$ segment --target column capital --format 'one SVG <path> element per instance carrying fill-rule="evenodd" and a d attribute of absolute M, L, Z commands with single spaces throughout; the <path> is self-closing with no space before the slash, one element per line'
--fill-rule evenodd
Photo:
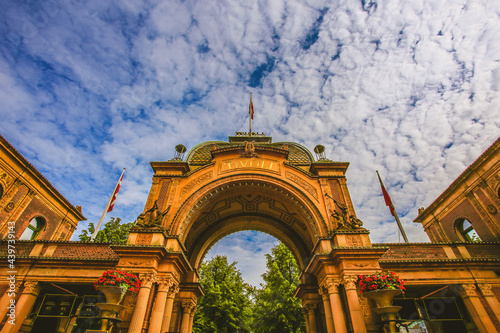
<path fill-rule="evenodd" d="M 191 300 L 186 300 L 182 301 L 181 305 L 184 311 L 190 313 L 194 309 L 196 305 L 194 301 L 190 299 Z"/>
<path fill-rule="evenodd" d="M 308 313 L 311 311 L 313 311 L 319 306 L 315 303 L 308 303 L 304 305 L 304 307 Z"/>
<path fill-rule="evenodd" d="M 168 298 L 175 298 L 175 296 L 180 290 L 179 286 L 175 284 L 174 284 L 169 288 L 168 293 Z"/>
<path fill-rule="evenodd" d="M 356 290 L 357 288 L 357 282 L 358 278 L 357 276 L 347 275 L 343 277 L 342 282 L 346 290 L 352 290 L 352 289 Z"/>
<path fill-rule="evenodd" d="M 338 286 L 340 285 L 340 281 L 332 278 L 327 278 L 322 285 L 322 286 L 328 293 L 329 294 L 338 294 Z"/>
<path fill-rule="evenodd" d="M 164 277 L 158 277 L 156 281 L 158 284 L 158 291 L 161 292 L 168 292 L 171 286 L 172 287 L 174 283 L 174 282 L 172 278 L 163 276 Z"/>
<path fill-rule="evenodd" d="M 491 284 L 485 283 L 481 283 L 483 284 L 478 284 L 479 288 L 484 297 L 494 296 L 494 293 L 493 293 Z"/>
<path fill-rule="evenodd" d="M 462 298 L 471 297 L 477 297 L 476 287 L 475 284 L 462 284 L 460 293 Z"/>
<path fill-rule="evenodd" d="M 39 294 L 40 290 L 40 286 L 38 282 L 36 281 L 25 281 L 24 284 L 24 288 L 22 292 L 24 294 L 31 294 L 36 296 Z"/>
<path fill-rule="evenodd" d="M 328 300 L 329 298 L 329 294 L 328 290 L 324 286 L 320 286 L 318 290 L 318 294 L 321 295 L 323 300 Z"/>
<path fill-rule="evenodd" d="M 139 278 L 141 281 L 141 287 L 150 288 L 151 288 L 152 284 L 155 282 L 157 278 L 155 273 L 141 273 L 139 274 Z"/>

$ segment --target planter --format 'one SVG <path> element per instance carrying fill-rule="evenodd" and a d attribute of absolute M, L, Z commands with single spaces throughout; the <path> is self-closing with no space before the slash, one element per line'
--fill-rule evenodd
<path fill-rule="evenodd" d="M 392 305 L 392 301 L 394 297 L 401 294 L 403 292 L 399 289 L 380 289 L 372 291 L 363 293 L 362 295 L 367 298 L 375 301 L 378 307 L 385 307 L 390 306 Z"/>
<path fill-rule="evenodd" d="M 361 294 L 366 298 L 374 300 L 378 306 L 374 310 L 381 318 L 383 324 L 387 333 L 398 332 L 397 325 L 396 327 L 397 314 L 402 307 L 400 306 L 392 306 L 392 301 L 394 297 L 402 293 L 400 289 L 381 289 L 368 292 Z"/>
<path fill-rule="evenodd" d="M 105 285 L 107 286 L 97 286 L 96 288 L 97 290 L 102 292 L 105 296 L 107 303 L 112 304 L 118 304 L 121 302 L 122 298 L 122 288 L 117 286 L 111 286 Z"/>

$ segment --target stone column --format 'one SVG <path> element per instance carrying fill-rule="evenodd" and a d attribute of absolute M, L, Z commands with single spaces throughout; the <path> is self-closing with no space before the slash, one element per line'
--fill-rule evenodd
<path fill-rule="evenodd" d="M 324 285 L 328 292 L 330 300 L 330 303 L 335 331 L 335 333 L 347 333 L 346 323 L 342 305 L 340 297 L 338 290 L 339 282 L 332 279 L 328 279 Z"/>
<path fill-rule="evenodd" d="M 306 329 L 306 333 L 309 333 L 310 331 L 309 324 L 309 320 L 308 316 L 307 311 L 304 306 L 303 308 L 302 306 L 302 311 L 304 315 L 305 319 Z"/>
<path fill-rule="evenodd" d="M 128 333 L 141 333 L 143 325 L 145 318 L 146 309 L 150 294 L 152 285 L 155 281 L 156 275 L 149 273 L 145 274 L 140 274 L 139 277 L 142 283 L 137 297 L 137 300 L 130 324 Z"/>
<path fill-rule="evenodd" d="M 11 303 L 11 300 L 15 300 L 19 292 L 22 282 L 18 281 L 18 282 L 11 284 L 9 282 L 9 286 L 5 292 L 0 300 L 0 322 L 3 320 L 9 311 L 9 308 L 8 308 Z"/>
<path fill-rule="evenodd" d="M 359 333 L 366 333 L 367 331 L 362 310 L 359 301 L 358 294 L 356 286 L 357 276 L 343 276 L 343 284 L 345 288 L 349 309 L 351 316 L 353 328 L 354 332 Z"/>
<path fill-rule="evenodd" d="M 38 282 L 34 281 L 24 281 L 24 287 L 23 291 L 21 295 L 16 303 L 15 314 L 15 323 L 13 326 L 8 320 L 1 331 L 1 333 L 14 333 L 18 332 L 21 326 L 26 318 L 30 312 L 34 304 L 39 293 L 40 289 Z"/>
<path fill-rule="evenodd" d="M 161 331 L 162 333 L 170 331 L 169 330 L 169 328 L 172 314 L 175 296 L 179 291 L 179 287 L 175 285 L 171 287 L 170 287 L 168 292 L 165 309 L 163 316 Z"/>
<path fill-rule="evenodd" d="M 195 306 L 193 301 L 191 300 L 187 300 L 182 303 L 182 307 L 183 311 L 181 325 L 181 333 L 190 333 L 189 328 L 190 320 L 190 316 L 191 312 Z"/>
<path fill-rule="evenodd" d="M 194 316 L 197 309 L 196 306 L 195 306 L 191 312 L 190 317 L 189 323 L 189 327 L 188 332 L 192 332 L 193 323 L 194 319 Z"/>
<path fill-rule="evenodd" d="M 330 303 L 328 291 L 323 287 L 320 287 L 318 291 L 318 292 L 322 297 L 325 313 L 325 318 L 326 322 L 327 330 L 328 333 L 333 333 L 335 332 L 334 328 L 334 324 L 332 314 L 332 309 Z"/>
<path fill-rule="evenodd" d="M 158 292 L 156 297 L 156 301 L 154 306 L 150 321 L 148 333 L 161 333 L 162 325 L 166 304 L 167 297 L 169 289 L 173 283 L 171 279 L 172 278 L 162 277 L 157 280 L 158 286 Z"/>
<path fill-rule="evenodd" d="M 473 320 L 477 327 L 479 332 L 482 333 L 495 332 L 496 329 L 482 304 L 476 291 L 476 286 L 473 284 L 463 284 L 462 287 L 461 296 L 467 309 L 471 315 Z"/>
<path fill-rule="evenodd" d="M 317 327 L 316 322 L 315 309 L 317 308 L 317 304 L 313 304 L 309 303 L 310 304 L 306 304 L 306 308 L 309 320 L 309 329 L 308 333 L 317 333 Z"/>
<path fill-rule="evenodd" d="M 500 303 L 496 297 L 491 289 L 493 287 L 489 284 L 484 283 L 478 285 L 480 289 L 482 294 L 488 303 L 490 307 L 494 313 L 497 319 L 500 321 Z"/>

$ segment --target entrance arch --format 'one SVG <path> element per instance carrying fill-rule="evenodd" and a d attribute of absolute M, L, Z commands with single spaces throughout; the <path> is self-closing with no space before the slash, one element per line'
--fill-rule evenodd
<path fill-rule="evenodd" d="M 349 317 L 356 332 L 366 332 L 354 281 L 360 272 L 380 269 L 377 260 L 386 249 L 372 249 L 367 230 L 361 227 L 362 223 L 356 216 L 344 177 L 349 163 L 324 160 L 315 162 L 305 147 L 292 143 L 271 143 L 270 138 L 252 135 L 223 142 L 208 142 L 195 147 L 188 155 L 187 162 L 177 159 L 164 162 L 150 162 L 154 171 L 153 182 L 143 213 L 139 215 L 137 224 L 130 232 L 128 244 L 147 247 L 142 254 L 134 252 L 134 247 L 117 247 L 120 257 L 119 267 L 143 274 L 144 279 L 134 312 L 129 332 L 138 333 L 140 325 L 151 311 L 150 333 L 169 331 L 190 332 L 197 301 L 203 293 L 199 283 L 198 270 L 205 255 L 217 241 L 232 233 L 245 230 L 261 231 L 277 238 L 291 250 L 301 270 L 301 283 L 296 293 L 304 309 L 309 332 L 331 332 L 335 316 L 336 331 L 345 333 Z M 163 320 L 158 318 L 165 312 Z M 349 310 L 350 316 L 344 315 Z"/>
<path fill-rule="evenodd" d="M 326 237 L 328 233 L 325 221 L 313 203 L 298 189 L 275 178 L 263 175 L 250 175 L 246 174 L 227 177 L 211 182 L 198 190 L 185 200 L 174 219 L 170 233 L 179 236 L 185 247 L 189 261 L 193 267 L 198 268 L 202 258 L 206 252 L 216 241 L 233 232 L 245 230 L 251 230 L 262 231 L 274 236 L 288 246 L 294 254 L 301 269 L 305 268 L 314 247 L 321 237 Z"/>

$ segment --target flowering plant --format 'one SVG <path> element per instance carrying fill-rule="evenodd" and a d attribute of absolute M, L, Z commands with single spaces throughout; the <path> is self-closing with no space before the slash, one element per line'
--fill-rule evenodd
<path fill-rule="evenodd" d="M 135 275 L 133 273 L 122 270 L 118 270 L 110 269 L 111 270 L 104 271 L 101 277 L 94 283 L 94 286 L 97 290 L 97 286 L 116 286 L 122 288 L 122 298 L 128 289 L 133 292 L 138 292 L 140 287 L 141 283 L 140 279 Z"/>
<path fill-rule="evenodd" d="M 395 272 L 391 271 L 387 271 L 385 272 L 378 272 L 374 274 L 370 275 L 359 275 L 357 283 L 361 288 L 361 292 L 367 292 L 376 290 L 387 289 L 401 289 L 404 293 L 405 289 L 404 285 L 406 282 L 398 277 Z"/>

